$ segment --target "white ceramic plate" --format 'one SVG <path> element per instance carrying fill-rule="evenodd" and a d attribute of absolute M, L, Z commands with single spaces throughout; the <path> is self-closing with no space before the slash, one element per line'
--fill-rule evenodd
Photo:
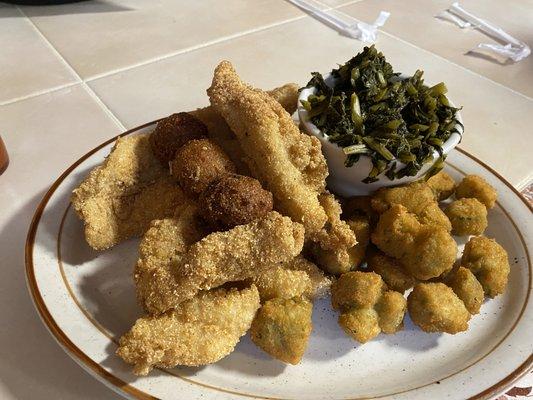
<path fill-rule="evenodd" d="M 533 304 L 530 300 L 532 277 L 530 253 L 533 248 L 532 211 L 512 186 L 485 165 L 463 151 L 455 151 L 450 154 L 446 169 L 457 181 L 466 173 L 481 174 L 499 191 L 498 205 L 489 212 L 488 236 L 493 237 L 507 249 L 511 264 L 510 283 L 505 294 L 485 303 L 480 314 L 472 318 L 469 331 L 456 335 L 426 334 L 419 330 L 406 317 L 405 330 L 395 335 L 380 335 L 376 340 L 361 346 L 345 336 L 336 323 L 336 315 L 326 298 L 316 302 L 313 315 L 314 328 L 304 360 L 298 366 L 288 366 L 271 358 L 255 347 L 247 336 L 242 339 L 234 353 L 214 365 L 202 368 L 177 368 L 167 371 L 156 370 L 148 377 L 136 378 L 115 354 L 117 340 L 142 312 L 136 303 L 131 274 L 137 255 L 138 240 L 131 240 L 105 252 L 95 252 L 85 243 L 81 223 L 69 205 L 70 194 L 90 169 L 101 163 L 113 145 L 114 138 L 91 151 L 74 164 L 55 182 L 38 207 L 28 233 L 26 249 L 26 262 L 28 285 L 42 319 L 59 344 L 85 369 L 113 389 L 129 398 L 152 399 L 233 399 L 242 398 L 291 399 L 364 399 L 368 398 L 421 399 L 485 399 L 500 393 L 531 368 L 533 361 Z M 154 122 L 124 133 L 128 135 L 151 130 Z"/>

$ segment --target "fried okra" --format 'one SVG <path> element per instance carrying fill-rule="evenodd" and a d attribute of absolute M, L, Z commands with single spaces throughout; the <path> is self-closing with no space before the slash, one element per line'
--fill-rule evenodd
<path fill-rule="evenodd" d="M 416 218 L 414 214 L 409 213 L 405 207 L 395 204 L 381 215 L 380 219 L 371 237 L 374 244 L 387 255 L 399 259 L 405 270 L 413 277 L 420 280 L 427 280 L 441 275 L 452 268 L 456 258 L 457 250 L 457 244 L 446 230 L 439 226 L 421 224 Z"/>
<path fill-rule="evenodd" d="M 211 183 L 203 192 L 200 197 L 200 210 L 202 210 L 203 218 L 212 226 L 217 228 L 228 229 L 238 225 L 246 224 L 260 218 L 264 217 L 268 212 L 272 211 L 273 205 L 273 197 L 271 193 L 263 189 L 259 181 L 253 178 L 246 176 L 234 174 L 228 174 Z"/>
<path fill-rule="evenodd" d="M 169 162 L 173 160 L 177 150 L 190 140 L 199 139 L 206 137 L 208 132 L 207 128 L 200 120 L 188 113 L 184 112 L 180 112 L 171 115 L 158 122 L 154 130 L 150 135 L 149 140 L 153 153 L 163 166 L 168 167 Z"/>
<path fill-rule="evenodd" d="M 389 334 L 399 331 L 403 325 L 403 319 L 406 308 L 406 300 L 400 293 L 388 290 L 380 276 L 372 272 L 353 271 L 342 275 L 331 287 L 332 305 L 334 309 L 341 311 L 338 322 L 345 332 L 360 343 L 364 343 L 375 337 L 381 332 Z"/>
<path fill-rule="evenodd" d="M 504 248 L 493 239 L 481 236 L 471 238 L 465 246 L 461 261 L 461 265 L 470 270 L 481 284 L 486 295 L 492 298 L 503 293 L 507 284 L 510 270 L 507 253 Z"/>
<path fill-rule="evenodd" d="M 451 288 L 442 283 L 418 283 L 408 297 L 407 304 L 410 316 L 414 323 L 426 332 L 442 332 L 453 334 L 464 331 L 468 329 L 468 322 L 471 316 L 462 300 L 457 296 Z"/>
<path fill-rule="evenodd" d="M 458 199 L 465 198 L 475 198 L 485 205 L 487 209 L 494 207 L 497 197 L 497 192 L 485 179 L 477 175 L 467 175 L 457 186 L 455 194 Z"/>
<path fill-rule="evenodd" d="M 403 205 L 410 213 L 414 214 L 421 223 L 428 225 L 440 226 L 449 231 L 451 230 L 451 225 L 436 201 L 432 190 L 428 184 L 424 182 L 415 182 L 405 186 L 389 188 L 382 188 L 376 191 L 371 201 L 371 205 L 374 210 L 379 213 L 383 213 L 395 204 Z"/>
<path fill-rule="evenodd" d="M 463 302 L 470 314 L 478 314 L 484 298 L 484 293 L 482 285 L 480 283 L 469 269 L 462 267 L 460 267 L 453 271 L 446 277 L 444 282 L 448 285 Z"/>
<path fill-rule="evenodd" d="M 441 171 L 434 175 L 427 180 L 427 183 L 433 192 L 435 197 L 439 202 L 448 198 L 453 194 L 455 190 L 456 184 L 452 177 L 448 174 L 443 171 Z"/>
<path fill-rule="evenodd" d="M 260 309 L 252 323 L 250 333 L 252 341 L 263 350 L 275 358 L 287 363 L 294 364 L 298 364 L 301 360 L 306 349 L 309 337 L 312 330 L 312 323 L 311 319 L 312 311 L 312 303 L 306 299 L 301 297 L 296 297 L 291 299 L 284 299 L 278 298 L 266 301 Z"/>
<path fill-rule="evenodd" d="M 380 275 L 383 280 L 387 285 L 391 289 L 398 292 L 403 293 L 408 289 L 414 286 L 416 280 L 407 273 L 405 271 L 402 265 L 397 259 L 390 257 L 378 250 L 369 255 L 367 259 L 367 263 L 370 270 Z"/>
<path fill-rule="evenodd" d="M 170 165 L 172 175 L 176 177 L 182 188 L 184 190 L 191 195 L 195 195 L 199 194 L 205 190 L 209 184 L 226 174 L 235 172 L 235 167 L 229 158 L 221 148 L 213 142 L 208 139 L 201 139 L 199 140 L 191 140 L 177 150 L 176 154 Z"/>
<path fill-rule="evenodd" d="M 461 198 L 453 202 L 444 210 L 452 225 L 452 233 L 459 236 L 470 235 L 478 235 L 482 234 L 488 225 L 487 214 L 487 210 L 484 204 L 483 204 L 475 198 Z"/>

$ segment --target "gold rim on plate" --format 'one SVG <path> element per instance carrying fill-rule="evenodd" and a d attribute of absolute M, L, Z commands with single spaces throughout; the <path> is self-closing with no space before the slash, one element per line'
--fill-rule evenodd
<path fill-rule="evenodd" d="M 160 120 L 155 120 L 127 131 L 104 142 L 81 157 L 70 166 L 51 186 L 38 205 L 33 217 L 28 231 L 25 249 L 25 256 L 26 276 L 29 290 L 36 308 L 43 322 L 61 346 L 72 355 L 76 357 L 77 361 L 111 385 L 131 396 L 138 399 L 158 400 L 157 398 L 134 387 L 111 373 L 93 360 L 71 341 L 56 323 L 45 304 L 38 288 L 35 276 L 33 261 L 33 251 L 37 228 L 45 208 L 53 194 L 68 175 L 80 164 L 99 150 L 112 143 L 120 137 L 126 136 L 152 125 Z M 533 355 L 530 355 L 525 361 L 510 374 L 489 388 L 469 398 L 469 400 L 479 400 L 489 398 L 503 390 L 528 372 L 533 365 Z M 461 148 L 455 148 L 460 152 L 474 161 L 490 172 L 514 192 L 523 203 L 533 212 L 533 207 L 509 182 L 485 163 Z M 171 375 L 201 386 L 230 394 L 248 397 L 275 400 L 282 400 L 275 398 L 241 393 L 200 383 L 163 370 Z M 531 290 L 531 282 L 530 282 L 525 302 L 520 314 L 512 328 L 492 350 L 474 363 L 443 379 L 448 378 L 469 368 L 487 356 L 498 347 L 513 330 L 518 323 L 529 301 Z M 69 285 L 64 276 L 63 270 L 60 264 L 60 270 L 67 290 L 80 310 L 96 328 L 106 336 L 113 340 L 103 327 L 94 323 L 88 313 L 75 298 Z M 528 250 L 516 225 L 508 213 L 502 208 L 504 212 L 516 229 L 522 240 L 528 260 L 528 266 L 531 271 L 531 262 Z M 68 206 L 62 219 L 61 226 L 68 211 Z M 396 394 L 418 389 L 414 388 Z M 452 166 L 455 169 L 464 174 L 464 172 Z"/>

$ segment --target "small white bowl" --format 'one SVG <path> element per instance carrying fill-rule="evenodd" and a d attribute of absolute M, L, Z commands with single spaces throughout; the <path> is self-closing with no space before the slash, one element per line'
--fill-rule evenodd
<path fill-rule="evenodd" d="M 368 175 L 372 168 L 371 158 L 363 154 L 351 168 L 344 165 L 346 157 L 341 147 L 329 141 L 328 136 L 324 134 L 311 122 L 307 110 L 301 105 L 301 100 L 306 100 L 311 95 L 316 93 L 316 87 L 302 89 L 298 101 L 298 118 L 305 132 L 318 138 L 322 144 L 322 151 L 327 161 L 329 172 L 327 183 L 329 190 L 338 195 L 345 197 L 367 195 L 382 187 L 395 186 L 408 183 L 422 178 L 434 163 L 430 162 L 423 165 L 417 175 L 391 180 L 385 176 L 385 172 L 379 175 L 377 181 L 366 184 L 362 182 Z M 460 142 L 463 129 L 461 125 L 457 123 L 456 128 L 459 133 L 454 132 L 442 146 L 443 153 L 447 154 Z M 333 85 L 333 78 L 331 74 L 326 74 L 324 79 L 327 85 Z M 397 169 L 401 169 L 405 164 L 396 159 Z M 455 117 L 462 125 L 462 118 L 458 112 Z M 433 160 L 437 160 L 439 155 L 436 150 L 433 155 Z M 401 74 L 402 79 L 408 77 Z"/>

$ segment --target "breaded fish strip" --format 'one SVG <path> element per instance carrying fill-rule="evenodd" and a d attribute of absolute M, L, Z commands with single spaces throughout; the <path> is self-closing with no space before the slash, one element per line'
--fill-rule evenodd
<path fill-rule="evenodd" d="M 191 114 L 202 121 L 207 126 L 209 138 L 222 148 L 231 159 L 236 166 L 239 173 L 246 175 L 250 175 L 249 169 L 244 161 L 245 157 L 239 142 L 222 116 L 218 114 L 214 107 L 210 106 L 192 111 Z M 288 83 L 284 85 L 267 92 L 273 99 L 280 103 L 283 108 L 292 115 L 297 107 L 298 91 L 298 85 L 294 83 Z"/>
<path fill-rule="evenodd" d="M 174 180 L 162 166 L 153 154 L 146 133 L 118 139 L 110 154 L 103 164 L 92 170 L 79 186 L 73 192 L 71 200 L 73 207 L 84 222 L 86 242 L 93 248 L 97 250 L 107 249 L 129 238 L 142 235 L 149 227 L 152 220 L 165 218 L 173 215 L 175 209 L 187 201 L 185 196 Z"/>
<path fill-rule="evenodd" d="M 307 237 L 313 235 L 322 229 L 327 220 L 327 215 L 317 196 L 325 190 L 325 179 L 327 175 L 327 167 L 318 139 L 301 133 L 288 114 L 279 103 L 266 93 L 259 90 L 255 90 L 241 82 L 231 64 L 225 60 L 216 67 L 212 85 L 208 90 L 211 103 L 224 118 L 239 140 L 248 165 L 254 176 L 261 181 L 264 186 L 273 193 L 276 206 L 281 212 L 304 225 Z"/>
<path fill-rule="evenodd" d="M 253 286 L 242 290 L 221 288 L 201 293 L 197 296 L 181 304 L 174 310 L 158 316 L 146 316 L 138 319 L 132 329 L 120 339 L 117 354 L 126 362 L 134 365 L 134 374 L 139 375 L 147 375 L 154 367 L 171 368 L 177 365 L 198 366 L 213 363 L 230 354 L 240 339 L 249 329 L 260 304 L 257 289 Z"/>
<path fill-rule="evenodd" d="M 296 223 L 274 211 L 269 213 L 264 218 L 245 225 L 240 225 L 228 231 L 213 233 L 191 246 L 175 272 L 175 279 L 179 289 L 174 293 L 174 301 L 176 305 L 196 295 L 197 291 L 210 289 L 231 281 L 239 281 L 249 279 L 271 268 L 291 260 L 301 252 L 304 239 L 304 229 L 301 224 Z"/>
<path fill-rule="evenodd" d="M 196 207 L 191 205 L 173 218 L 153 221 L 150 228 L 143 237 L 139 247 L 139 259 L 135 267 L 134 276 L 138 301 L 148 313 L 158 314 L 175 306 L 175 294 L 179 289 L 174 273 L 190 245 L 201 239 L 206 233 L 199 225 L 196 219 Z"/>
<path fill-rule="evenodd" d="M 329 291 L 330 281 L 317 266 L 300 255 L 296 257 L 292 260 L 279 266 L 268 269 L 253 278 L 252 282 L 257 286 L 262 302 L 275 298 L 279 298 L 288 299 L 294 297 L 302 296 L 311 299 L 325 295 Z"/>

